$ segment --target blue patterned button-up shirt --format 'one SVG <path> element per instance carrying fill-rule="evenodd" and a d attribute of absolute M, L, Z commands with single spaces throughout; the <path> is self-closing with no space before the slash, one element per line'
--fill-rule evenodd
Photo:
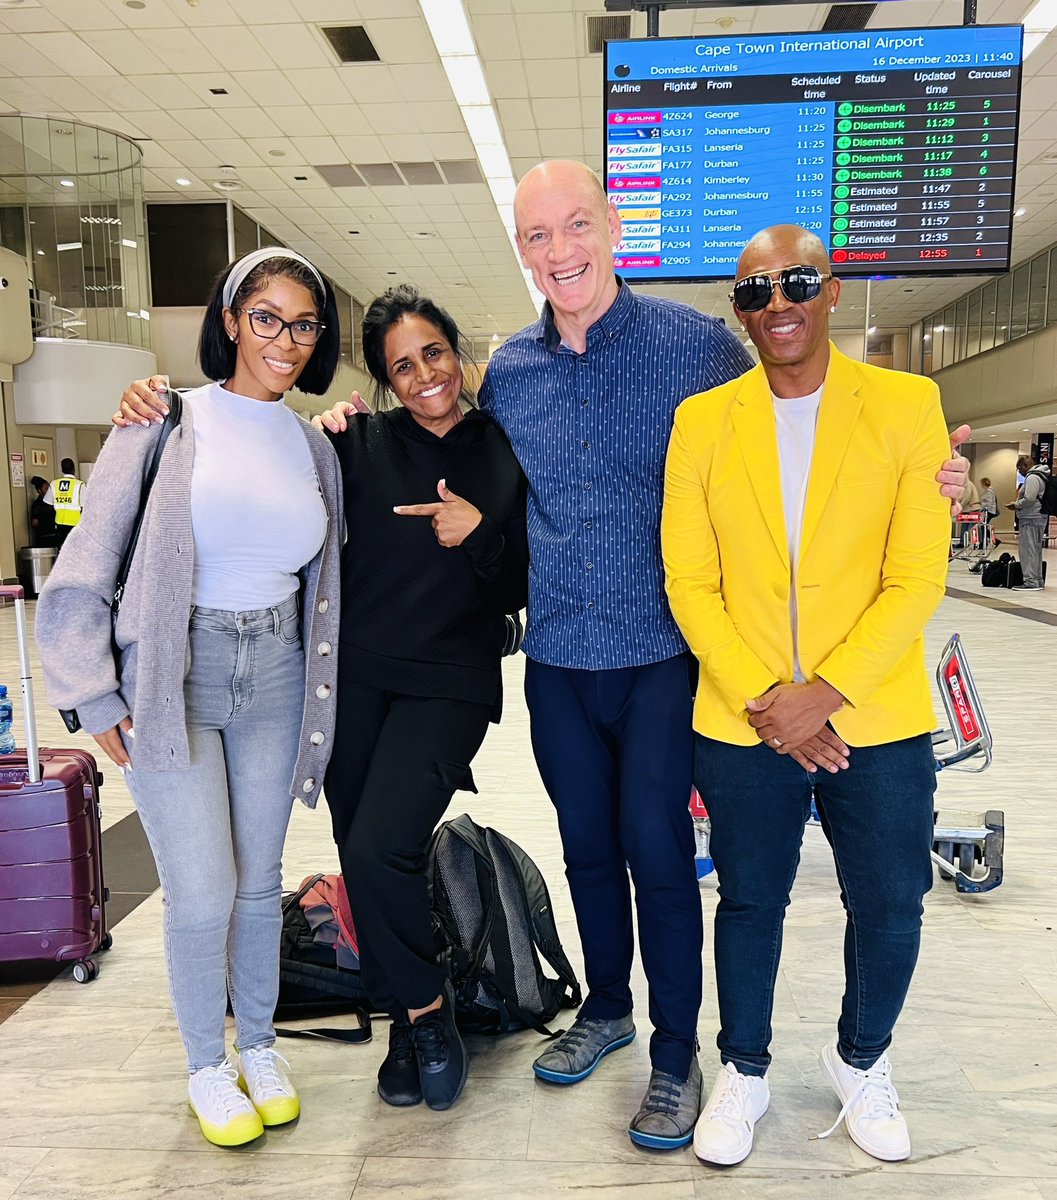
<path fill-rule="evenodd" d="M 539 321 L 511 338 L 491 357 L 480 396 L 482 406 L 505 430 L 530 484 L 527 517 L 531 560 L 526 655 L 537 661 L 562 667 L 597 670 L 643 665 L 675 656 L 687 649 L 666 603 L 659 533 L 665 457 L 675 409 L 685 398 L 729 381 L 754 365 L 741 343 L 721 322 L 673 301 L 634 293 L 622 282 L 615 303 L 588 332 L 586 353 L 578 354 L 562 343 L 547 305 Z"/>

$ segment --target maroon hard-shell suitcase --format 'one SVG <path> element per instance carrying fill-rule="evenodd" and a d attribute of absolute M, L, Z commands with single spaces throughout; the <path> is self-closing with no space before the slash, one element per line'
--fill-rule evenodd
<path fill-rule="evenodd" d="M 95 977 L 98 968 L 90 955 L 111 945 L 105 914 L 106 891 L 103 879 L 99 793 L 102 779 L 93 756 L 79 749 L 38 749 L 22 587 L 0 586 L 0 595 L 14 600 L 25 717 L 26 751 L 0 756 L 0 961 L 37 961 L 74 962 L 74 978 L 85 984 Z"/>

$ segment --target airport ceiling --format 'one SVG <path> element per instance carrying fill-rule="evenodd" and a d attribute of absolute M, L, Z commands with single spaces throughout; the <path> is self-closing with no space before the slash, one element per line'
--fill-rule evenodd
<path fill-rule="evenodd" d="M 534 318 L 535 308 L 491 192 L 475 167 L 475 148 L 417 0 L 0 0 L 0 110 L 75 119 L 127 134 L 143 147 L 147 199 L 194 201 L 227 196 L 281 239 L 308 255 L 362 302 L 400 280 L 409 280 L 450 309 L 464 330 L 480 337 L 508 334 Z M 588 53 L 588 18 L 604 14 L 604 0 L 465 0 L 467 14 L 516 179 L 540 159 L 572 157 L 602 167 L 602 56 Z M 1034 52 L 1025 65 L 1013 261 L 1022 261 L 1057 238 L 1057 37 L 1054 33 Z M 837 320 L 842 328 L 907 325 L 976 286 L 978 278 L 877 282 L 867 314 L 864 282 L 850 283 Z M 737 7 L 661 12 L 661 35 L 819 31 L 830 6 L 806 4 L 789 7 Z M 877 6 L 868 27 L 959 24 L 961 0 L 902 0 Z M 323 28 L 362 24 L 381 61 L 340 64 Z M 725 284 L 650 287 L 718 315 L 727 312 Z M 1017 23 L 1032 0 L 979 0 L 979 23 Z M 632 36 L 645 35 L 645 16 L 633 15 Z M 358 164 L 378 170 L 319 171 Z"/>

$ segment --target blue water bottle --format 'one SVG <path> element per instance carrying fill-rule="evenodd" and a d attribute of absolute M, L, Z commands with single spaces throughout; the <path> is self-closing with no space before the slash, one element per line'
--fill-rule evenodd
<path fill-rule="evenodd" d="M 13 709 L 12 702 L 8 697 L 8 688 L 4 685 L 0 685 L 0 754 L 8 754 L 14 752 L 16 745 L 12 729 Z"/>

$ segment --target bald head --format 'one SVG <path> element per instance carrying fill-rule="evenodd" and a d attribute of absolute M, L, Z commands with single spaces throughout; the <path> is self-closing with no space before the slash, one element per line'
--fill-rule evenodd
<path fill-rule="evenodd" d="M 540 198 L 561 195 L 577 198 L 598 214 L 605 213 L 610 202 L 599 178 L 586 164 L 571 160 L 554 160 L 541 163 L 531 169 L 518 184 L 514 200 L 515 220 L 519 233 L 522 232 L 524 218 Z"/>
<path fill-rule="evenodd" d="M 748 242 L 739 259 L 737 269 L 737 277 L 742 278 L 748 275 L 770 273 L 792 265 L 812 265 L 818 267 L 825 275 L 832 272 L 826 247 L 817 236 L 802 227 L 794 225 L 775 225 L 759 232 Z"/>

